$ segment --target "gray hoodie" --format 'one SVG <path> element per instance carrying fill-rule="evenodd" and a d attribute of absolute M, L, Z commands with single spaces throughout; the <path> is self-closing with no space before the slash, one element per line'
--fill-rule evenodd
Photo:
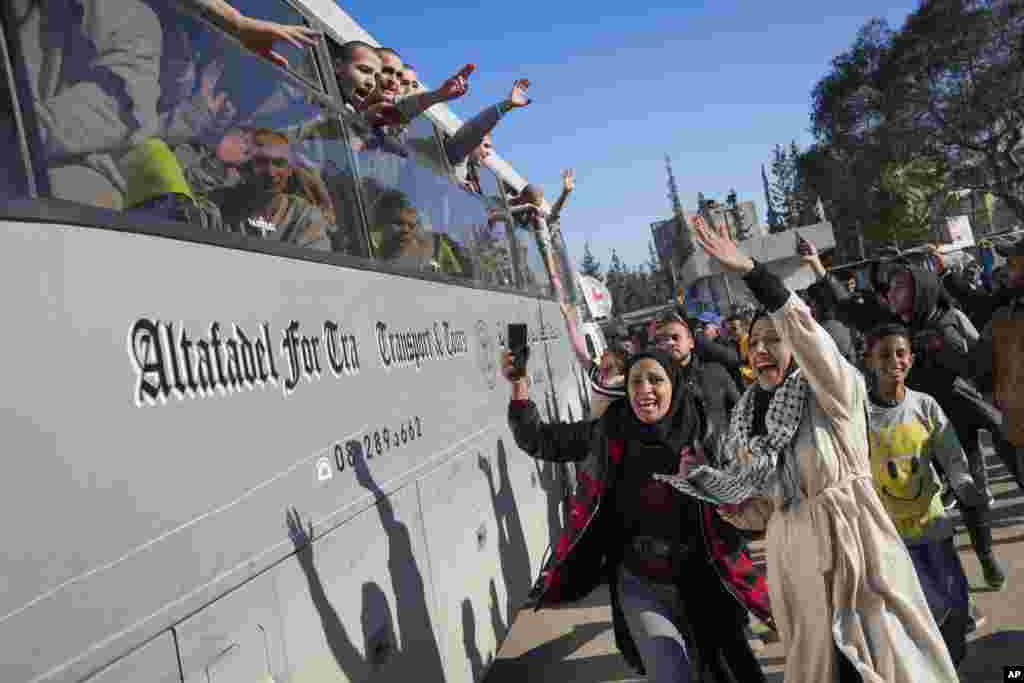
<path fill-rule="evenodd" d="M 114 160 L 117 154 L 158 131 L 156 108 L 160 92 L 159 82 L 162 33 L 159 20 L 151 8 L 139 0 L 10 0 L 45 153 L 51 161 L 50 171 L 53 195 L 92 203 L 96 192 L 120 193 L 126 186 Z"/>

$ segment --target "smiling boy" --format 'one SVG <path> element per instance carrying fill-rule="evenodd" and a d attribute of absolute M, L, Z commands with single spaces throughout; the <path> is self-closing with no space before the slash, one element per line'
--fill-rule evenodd
<path fill-rule="evenodd" d="M 897 323 L 874 328 L 868 339 L 868 364 L 874 376 L 868 409 L 871 468 L 875 487 L 910 554 L 929 605 L 944 637 L 954 663 L 961 661 L 965 653 L 965 640 L 970 618 L 967 581 L 953 541 L 954 527 L 942 504 L 938 476 L 932 466 L 933 459 L 942 466 L 964 506 L 980 505 L 985 498 L 969 473 L 965 454 L 954 429 L 937 402 L 930 395 L 907 389 L 905 382 L 914 362 L 908 331 Z"/>

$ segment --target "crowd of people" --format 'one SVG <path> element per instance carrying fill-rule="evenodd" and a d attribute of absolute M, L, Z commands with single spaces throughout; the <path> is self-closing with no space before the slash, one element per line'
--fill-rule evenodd
<path fill-rule="evenodd" d="M 993 549 L 990 518 L 991 497 L 978 432 L 989 431 L 999 458 L 1020 486 L 1024 461 L 1023 414 L 1012 388 L 1024 378 L 1024 363 L 1018 362 L 1024 337 L 1024 239 L 999 251 L 1006 258 L 1005 277 L 991 289 L 978 289 L 944 266 L 939 249 L 931 248 L 932 270 L 897 261 L 873 263 L 870 289 L 858 289 L 855 277 L 827 273 L 814 245 L 801 239 L 798 254 L 817 279 L 806 292 L 791 292 L 767 267 L 748 258 L 727 234 L 699 224 L 696 233 L 703 250 L 726 270 L 740 273 L 758 305 L 752 316 L 735 309 L 728 316 L 669 314 L 654 324 L 650 334 L 633 334 L 621 327 L 601 359 L 590 358 L 580 337 L 571 305 L 562 309 L 577 359 L 590 376 L 593 397 L 589 419 L 571 424 L 545 424 L 529 396 L 528 382 L 506 357 L 505 374 L 513 387 L 508 420 L 519 447 L 537 459 L 576 462 L 576 484 L 567 529 L 533 590 L 537 608 L 578 600 L 606 580 L 611 589 L 616 641 L 625 658 L 652 681 L 764 681 L 742 637 L 750 613 L 776 630 L 785 646 L 785 681 L 954 681 L 968 650 L 966 637 L 984 618 L 968 597 L 968 583 L 954 544 L 953 508 L 959 507 L 989 588 L 1002 590 L 1007 576 Z M 765 567 L 751 565 L 745 543 L 759 533 L 766 541 Z"/>
<path fill-rule="evenodd" d="M 417 69 L 396 50 L 356 40 L 341 43 L 301 23 L 301 16 L 282 5 L 274 16 L 291 16 L 295 24 L 247 17 L 224 0 L 199 0 L 195 16 L 171 0 L 74 0 L 64 13 L 38 0 L 15 0 L 12 9 L 20 81 L 23 116 L 15 117 L 6 78 L 0 81 L 0 139 L 17 159 L 17 121 L 24 122 L 41 195 L 112 210 L 146 222 L 174 221 L 220 232 L 384 261 L 401 270 L 431 271 L 519 288 L 543 287 L 548 279 L 529 272 L 544 263 L 532 239 L 516 238 L 508 206 L 521 209 L 519 223 L 540 215 L 555 232 L 563 198 L 548 215 L 539 186 L 504 187 L 487 165 L 494 153 L 493 132 L 502 119 L 530 104 L 528 78 L 515 79 L 506 97 L 482 110 L 449 135 L 422 114 L 432 107 L 459 99 L 468 92 L 475 65 L 465 64 L 434 89 L 425 88 Z M 317 46 L 326 41 L 331 64 L 319 65 Z M 13 181 L 3 191 L 20 192 Z"/>

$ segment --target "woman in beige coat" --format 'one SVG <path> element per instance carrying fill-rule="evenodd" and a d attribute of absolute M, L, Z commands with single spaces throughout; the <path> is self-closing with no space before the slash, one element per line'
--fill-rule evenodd
<path fill-rule="evenodd" d="M 786 651 L 785 683 L 816 683 L 858 681 L 869 683 L 953 683 L 958 677 L 906 549 L 873 487 L 869 463 L 865 412 L 866 388 L 861 374 L 843 358 L 828 333 L 815 322 L 805 304 L 766 269 L 742 253 L 726 233 L 715 234 L 698 225 L 697 236 L 704 250 L 727 270 L 742 273 L 749 288 L 768 312 L 756 318 L 751 327 L 749 348 L 756 379 L 733 412 L 728 435 L 720 442 L 725 468 L 698 467 L 669 480 L 682 491 L 722 505 L 719 514 L 738 526 L 752 527 L 766 522 L 767 578 L 772 611 Z"/>

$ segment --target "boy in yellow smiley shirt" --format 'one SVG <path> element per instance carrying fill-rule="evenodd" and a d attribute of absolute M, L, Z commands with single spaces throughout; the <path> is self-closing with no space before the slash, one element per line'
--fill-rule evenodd
<path fill-rule="evenodd" d="M 934 459 L 941 465 L 963 506 L 970 507 L 983 503 L 984 496 L 969 473 L 966 456 L 953 427 L 932 396 L 905 388 L 905 381 L 914 361 L 908 331 L 900 325 L 885 325 L 872 331 L 868 338 L 868 366 L 874 377 L 868 408 L 868 422 L 872 475 L 879 497 L 907 547 L 933 615 L 947 644 L 953 662 L 958 664 L 965 656 L 967 627 L 971 620 L 967 580 L 953 541 L 954 526 L 942 503 L 938 475 L 931 464 Z"/>

